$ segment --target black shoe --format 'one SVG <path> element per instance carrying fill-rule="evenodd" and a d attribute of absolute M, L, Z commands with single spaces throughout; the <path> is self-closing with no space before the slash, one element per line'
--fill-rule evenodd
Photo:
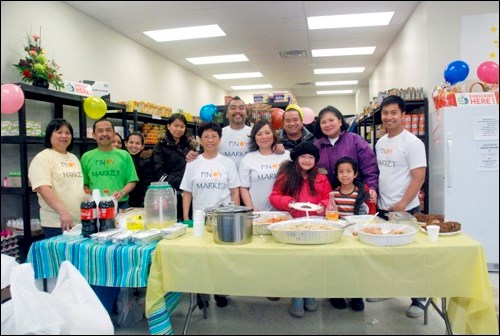
<path fill-rule="evenodd" d="M 364 309 L 364 303 L 362 298 L 352 298 L 350 302 L 351 309 L 354 311 L 363 311 Z"/>
<path fill-rule="evenodd" d="M 221 307 L 226 307 L 228 303 L 226 296 L 218 295 L 214 295 L 214 297 L 216 301 L 217 306 L 223 308 Z"/>
<path fill-rule="evenodd" d="M 204 308 L 206 304 L 207 309 L 209 307 L 209 303 L 207 299 L 206 301 L 200 294 L 197 294 L 197 304 L 199 309 L 201 310 L 205 309 Z"/>
<path fill-rule="evenodd" d="M 347 305 L 344 299 L 342 298 L 330 298 L 329 301 L 334 308 L 339 309 L 346 309 L 347 307 Z"/>

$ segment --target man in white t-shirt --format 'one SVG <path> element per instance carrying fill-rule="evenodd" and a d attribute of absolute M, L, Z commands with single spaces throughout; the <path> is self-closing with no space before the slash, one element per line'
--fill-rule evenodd
<path fill-rule="evenodd" d="M 219 149 L 219 153 L 228 157 L 236 164 L 237 170 L 242 159 L 248 152 L 248 143 L 250 139 L 251 127 L 246 125 L 247 113 L 247 108 L 245 103 L 237 96 L 230 100 L 227 106 L 226 116 L 230 124 L 222 129 L 222 137 Z"/>
<path fill-rule="evenodd" d="M 387 96 L 380 105 L 382 123 L 387 133 L 376 143 L 376 153 L 379 171 L 379 194 L 378 203 L 379 215 L 387 220 L 386 213 L 393 211 L 405 211 L 412 214 L 419 211 L 420 204 L 418 194 L 425 180 L 427 162 L 424 143 L 418 138 L 404 128 L 403 123 L 406 110 L 405 100 L 398 96 Z M 420 317 L 424 312 L 423 298 L 412 298 L 412 303 L 406 313 L 407 317 Z"/>
<path fill-rule="evenodd" d="M 241 161 L 245 155 L 249 152 L 248 145 L 250 139 L 251 127 L 246 125 L 247 115 L 247 107 L 243 100 L 240 97 L 236 96 L 231 99 L 227 105 L 226 117 L 230 124 L 222 129 L 222 138 L 219 147 L 219 153 L 228 157 L 236 164 L 237 170 Z M 286 151 L 282 144 L 277 144 L 273 153 L 282 154 Z M 194 160 L 198 155 L 196 152 L 190 151 L 186 157 L 187 161 L 190 162 Z"/>

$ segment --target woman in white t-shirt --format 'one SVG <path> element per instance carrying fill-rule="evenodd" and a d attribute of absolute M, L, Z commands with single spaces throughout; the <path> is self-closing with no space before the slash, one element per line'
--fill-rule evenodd
<path fill-rule="evenodd" d="M 250 152 L 245 155 L 240 164 L 239 169 L 239 175 L 241 183 L 240 192 L 242 200 L 245 206 L 252 208 L 256 211 L 270 211 L 277 210 L 269 203 L 269 196 L 272 190 L 281 162 L 290 160 L 290 155 L 289 151 L 279 154 L 273 153 L 278 143 L 278 138 L 275 129 L 269 121 L 265 120 L 259 120 L 254 125 L 250 134 L 249 148 Z"/>
<path fill-rule="evenodd" d="M 218 148 L 221 141 L 222 129 L 216 122 L 205 122 L 198 129 L 198 135 L 204 151 L 196 160 L 187 163 L 184 175 L 179 188 L 183 191 L 183 208 L 184 220 L 189 220 L 189 212 L 192 201 L 193 210 L 205 210 L 206 208 L 214 206 L 221 202 L 227 203 L 231 201 L 239 205 L 239 189 L 240 183 L 237 169 L 235 164 L 232 160 L 218 152 Z"/>

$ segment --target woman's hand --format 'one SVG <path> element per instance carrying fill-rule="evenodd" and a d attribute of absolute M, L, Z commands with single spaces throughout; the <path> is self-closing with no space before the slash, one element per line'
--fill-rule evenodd
<path fill-rule="evenodd" d="M 68 231 L 72 229 L 73 225 L 73 221 L 71 216 L 68 211 L 64 211 L 64 212 L 60 214 L 60 224 L 62 231 Z"/>
<path fill-rule="evenodd" d="M 369 196 L 370 196 L 369 200 L 375 204 L 377 204 L 377 196 L 378 196 L 376 191 L 375 190 L 370 188 L 369 191 Z"/>

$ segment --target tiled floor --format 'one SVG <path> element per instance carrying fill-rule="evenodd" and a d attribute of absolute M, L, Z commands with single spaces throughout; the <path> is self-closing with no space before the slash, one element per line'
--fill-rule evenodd
<path fill-rule="evenodd" d="M 208 319 L 204 320 L 202 310 L 195 309 L 188 330 L 188 334 L 198 334 L 202 335 L 215 334 L 219 335 L 226 334 L 249 335 L 267 334 L 306 335 L 316 334 L 321 335 L 347 334 L 386 335 L 390 334 L 425 335 L 442 335 L 446 333 L 444 322 L 433 308 L 430 308 L 429 321 L 428 325 L 424 325 L 423 318 L 409 318 L 404 314 L 410 303 L 410 299 L 396 298 L 374 303 L 365 302 L 365 310 L 361 312 L 355 312 L 349 309 L 339 310 L 332 308 L 326 299 L 320 300 L 320 306 L 317 312 L 306 312 L 303 318 L 298 319 L 291 316 L 288 311 L 291 300 L 283 298 L 275 303 L 264 298 L 229 296 L 229 305 L 225 308 L 217 308 L 212 297 L 209 308 Z M 182 334 L 190 296 L 184 295 L 179 305 L 172 315 L 171 319 L 175 335 Z M 115 335 L 141 335 L 150 333 L 145 319 L 132 328 L 115 328 Z M 490 273 L 492 288 L 498 314 L 498 299 L 499 278 L 498 273 Z"/>

